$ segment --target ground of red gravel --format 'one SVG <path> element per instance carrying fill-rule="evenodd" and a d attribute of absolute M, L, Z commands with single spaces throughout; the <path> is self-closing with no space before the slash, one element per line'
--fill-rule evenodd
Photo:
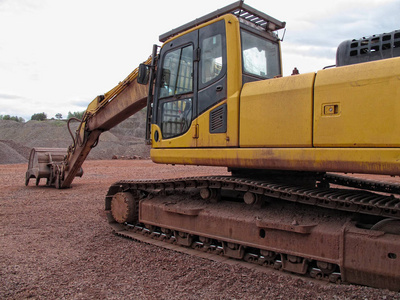
<path fill-rule="evenodd" d="M 128 161 L 112 160 L 106 161 L 88 161 L 84 163 L 85 175 L 81 178 L 76 178 L 71 189 L 59 190 L 43 186 L 35 187 L 33 179 L 28 187 L 23 186 L 26 164 L 0 165 L 0 299 L 218 299 L 400 299 L 400 293 L 358 286 L 322 284 L 290 276 L 275 271 L 267 273 L 190 256 L 155 246 L 137 242 L 112 235 L 103 213 L 104 197 L 110 184 L 121 179 L 154 178 L 167 178 L 213 174 L 225 174 L 225 169 L 219 168 L 156 165 L 149 161 Z"/>

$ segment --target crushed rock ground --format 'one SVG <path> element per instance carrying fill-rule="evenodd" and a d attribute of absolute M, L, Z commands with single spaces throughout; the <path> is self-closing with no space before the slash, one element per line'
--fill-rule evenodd
<path fill-rule="evenodd" d="M 84 163 L 85 176 L 76 179 L 70 189 L 60 190 L 43 186 L 36 187 L 32 181 L 27 188 L 24 184 L 25 164 L 4 164 L 0 166 L 0 269 L 0 299 L 208 299 L 396 299 L 400 299 L 400 293 L 359 286 L 317 283 L 278 272 L 265 273 L 233 265 L 215 262 L 115 236 L 107 224 L 103 210 L 104 198 L 109 186 L 116 180 L 146 178 L 169 178 L 200 175 L 225 174 L 225 168 L 156 165 L 150 161 L 91 160 Z"/>

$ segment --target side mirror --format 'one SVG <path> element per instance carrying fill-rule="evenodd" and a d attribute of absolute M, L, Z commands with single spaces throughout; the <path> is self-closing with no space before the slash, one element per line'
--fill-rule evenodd
<path fill-rule="evenodd" d="M 139 70 L 137 80 L 138 83 L 143 85 L 147 85 L 149 80 L 150 67 L 147 65 L 142 63 L 142 64 L 139 65 Z"/>

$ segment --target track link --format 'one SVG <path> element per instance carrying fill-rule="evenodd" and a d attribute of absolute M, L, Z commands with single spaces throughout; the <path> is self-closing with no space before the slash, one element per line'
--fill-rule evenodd
<path fill-rule="evenodd" d="M 336 174 L 326 173 L 323 178 L 324 182 L 350 187 L 384 193 L 400 195 L 400 184 L 397 184 L 380 181 L 372 180 L 360 179 L 355 177 L 340 175 Z"/>
<path fill-rule="evenodd" d="M 275 271 L 279 271 L 283 268 L 280 259 L 273 262 L 258 254 L 251 253 L 247 253 L 242 260 L 233 259 L 223 255 L 223 249 L 219 246 L 215 245 L 206 249 L 202 247 L 201 243 L 196 243 L 191 247 L 185 247 L 176 243 L 176 240 L 174 236 L 168 238 L 160 232 L 153 232 L 145 227 L 139 226 L 133 226 L 125 224 L 118 224 L 111 218 L 109 224 L 116 235 L 136 241 L 168 249 L 185 254 L 213 261 L 231 265 L 235 265 L 249 269 L 267 273 L 272 273 Z M 308 280 L 312 280 L 316 283 L 323 284 L 342 284 L 339 271 L 330 276 L 325 275 L 320 269 L 314 268 L 308 275 L 307 273 Z M 295 278 L 303 278 L 305 274 L 286 273 L 287 276 Z"/>
<path fill-rule="evenodd" d="M 220 189 L 234 191 L 245 192 L 283 200 L 332 209 L 391 218 L 400 219 L 400 199 L 393 196 L 383 195 L 361 190 L 322 188 L 312 187 L 308 188 L 285 184 L 263 181 L 259 181 L 223 176 L 208 176 L 206 177 L 192 177 L 169 180 L 153 180 L 121 181 L 116 183 L 109 188 L 111 193 L 116 190 L 127 189 L 145 191 L 148 193 L 157 193 L 171 191 L 181 191 L 190 188 L 199 188 Z M 368 187 L 378 186 L 378 182 L 373 181 L 353 180 L 354 185 Z M 339 184 L 339 179 L 349 182 L 349 178 L 330 175 L 329 181 Z M 392 190 L 389 184 L 384 189 L 386 192 Z M 378 187 L 375 190 L 381 191 Z"/>

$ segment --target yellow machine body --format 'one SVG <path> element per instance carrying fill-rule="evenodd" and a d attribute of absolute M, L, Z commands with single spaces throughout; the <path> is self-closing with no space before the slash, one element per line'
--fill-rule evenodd
<path fill-rule="evenodd" d="M 313 171 L 322 172 L 329 171 L 400 175 L 399 161 L 400 157 L 400 118 L 397 117 L 400 111 L 400 58 L 394 58 L 321 70 L 315 73 L 304 74 L 260 80 L 242 84 L 242 65 L 239 21 L 232 15 L 226 15 L 191 30 L 193 31 L 224 19 L 226 28 L 227 58 L 227 97 L 193 119 L 189 128 L 184 134 L 171 138 L 154 138 L 154 132 L 161 132 L 160 125 L 152 124 L 152 142 L 151 159 L 157 163 L 223 166 L 239 168 Z M 227 130 L 222 133 L 210 133 L 210 112 L 223 105 L 227 106 Z"/>

